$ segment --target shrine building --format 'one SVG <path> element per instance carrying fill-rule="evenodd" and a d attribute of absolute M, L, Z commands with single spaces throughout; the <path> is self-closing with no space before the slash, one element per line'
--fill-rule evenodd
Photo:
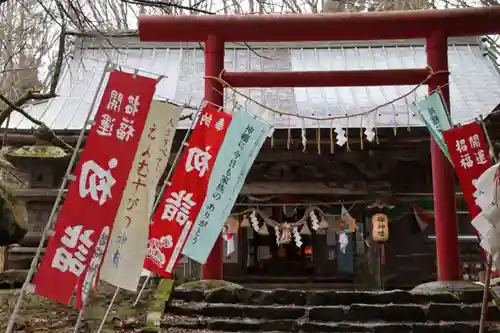
<path fill-rule="evenodd" d="M 242 283 L 295 283 L 368 285 L 381 278 L 386 287 L 411 287 L 419 283 L 436 280 L 436 259 L 429 133 L 412 109 L 412 104 L 427 96 L 427 87 L 423 85 L 411 93 L 413 86 L 286 88 L 244 88 L 239 90 L 253 101 L 226 88 L 224 108 L 230 113 L 236 107 L 246 108 L 276 125 L 273 136 L 266 141 L 250 172 L 234 209 L 235 213 L 255 208 L 277 223 L 290 223 L 302 219 L 308 207 L 315 206 L 322 210 L 327 224 L 316 230 L 307 221 L 309 232 L 302 234 L 302 246 L 298 247 L 292 242 L 277 244 L 272 229 L 259 233 L 240 224 L 235 237 L 236 251 L 224 259 L 223 279 Z M 99 81 L 108 60 L 124 71 L 132 72 L 137 68 L 140 75 L 164 78 L 158 83 L 155 99 L 185 106 L 184 115 L 189 115 L 202 103 L 204 92 L 204 53 L 199 43 L 142 43 L 133 33 L 112 37 L 111 45 L 91 37 L 76 37 L 75 50 L 63 73 L 55 98 L 26 106 L 25 111 L 44 122 L 69 144 L 75 144 L 95 94 L 99 93 Z M 352 42 L 277 43 L 225 44 L 225 68 L 229 71 L 266 72 L 425 68 L 426 62 L 425 40 L 407 40 Z M 500 102 L 500 75 L 490 52 L 479 37 L 449 38 L 448 58 L 450 71 L 451 118 L 454 124 L 464 124 L 482 116 L 490 129 L 499 125 L 496 109 Z M 48 160 L 42 157 L 36 160 L 17 161 L 20 173 L 28 185 L 15 191 L 15 197 L 26 202 L 28 210 L 28 234 L 19 244 L 8 246 L 5 269 L 27 269 L 55 199 L 68 159 L 60 158 Z M 482 269 L 483 258 L 457 182 L 457 214 L 463 278 L 473 280 Z M 15 111 L 1 129 L 9 131 L 2 138 L 8 146 L 40 145 L 31 134 L 34 124 Z M 382 257 L 370 240 L 372 214 L 383 211 L 390 217 L 390 234 Z M 336 222 L 344 206 L 356 221 L 357 231 L 349 234 L 347 247 L 341 249 Z M 173 160 L 191 120 L 187 119 L 179 123 L 171 156 Z M 340 116 L 344 118 L 319 122 L 281 114 L 279 112 L 324 117 Z M 177 272 L 193 277 L 198 274 L 194 264 L 184 259 Z M 347 140 L 342 146 L 337 144 L 337 129 L 344 129 Z M 500 130 L 490 130 L 493 141 L 500 139 Z M 374 112 L 361 116 L 354 115 L 376 108 Z M 371 142 L 366 135 L 371 132 L 376 133 Z M 277 111 L 272 113 L 258 104 Z"/>

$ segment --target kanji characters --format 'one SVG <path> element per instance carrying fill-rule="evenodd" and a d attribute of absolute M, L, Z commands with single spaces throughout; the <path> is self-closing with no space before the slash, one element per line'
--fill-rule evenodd
<path fill-rule="evenodd" d="M 95 131 L 101 136 L 112 136 L 113 133 L 114 123 L 116 119 L 112 117 L 108 114 L 104 114 L 100 119 L 98 129 Z"/>
<path fill-rule="evenodd" d="M 126 118 L 124 117 L 121 122 L 119 127 L 116 132 L 117 139 L 127 142 L 130 138 L 134 136 L 135 130 L 133 126 L 134 121 Z"/>
<path fill-rule="evenodd" d="M 193 193 L 189 193 L 188 194 L 186 190 L 182 190 L 178 192 L 172 192 L 170 197 L 166 199 L 163 213 L 161 218 L 162 220 L 175 221 L 182 226 L 189 220 L 189 215 L 191 208 L 197 204 L 192 200 Z"/>
<path fill-rule="evenodd" d="M 82 198 L 85 198 L 89 193 L 93 200 L 98 202 L 101 207 L 107 200 L 107 199 L 112 197 L 111 189 L 116 182 L 112 175 L 111 170 L 118 165 L 118 160 L 115 158 L 111 158 L 108 163 L 109 170 L 104 169 L 93 160 L 89 160 L 83 163 L 79 181 L 79 193 Z"/>
<path fill-rule="evenodd" d="M 245 133 L 250 134 L 252 134 L 254 131 L 254 127 L 250 125 L 247 125 L 246 130 L 245 128 Z"/>
<path fill-rule="evenodd" d="M 88 253 L 89 253 L 89 249 L 94 243 L 90 238 L 94 232 L 93 230 L 87 230 L 83 231 L 83 226 L 81 225 L 72 227 L 68 227 L 65 229 L 65 233 L 61 238 L 61 242 L 64 246 L 56 249 L 51 265 L 54 268 L 64 272 L 68 271 L 79 277 L 84 271 Z M 70 251 L 70 249 L 76 249 L 76 251 Z"/>
<path fill-rule="evenodd" d="M 113 89 L 110 93 L 110 97 L 108 101 L 107 108 L 108 110 L 118 112 L 120 111 L 121 106 L 123 98 L 123 94 L 114 90 Z"/>
<path fill-rule="evenodd" d="M 205 125 L 206 127 L 210 127 L 210 126 L 212 119 L 212 114 L 207 113 L 203 113 L 201 116 L 199 123 L 200 127 L 201 125 Z"/>
<path fill-rule="evenodd" d="M 198 176 L 203 177 L 205 173 L 208 169 L 209 165 L 208 166 L 209 161 L 212 157 L 209 152 L 210 148 L 211 147 L 207 146 L 204 151 L 197 147 L 193 147 L 189 148 L 188 154 L 185 167 L 186 171 L 190 172 L 194 170 L 198 171 Z"/>
<path fill-rule="evenodd" d="M 146 187 L 146 184 L 144 180 L 144 177 L 139 177 L 141 176 L 137 177 L 137 180 L 133 181 L 132 184 L 135 185 L 135 189 L 134 194 L 137 192 L 140 187 Z"/>
<path fill-rule="evenodd" d="M 474 163 L 470 155 L 470 154 L 467 153 L 463 155 L 460 161 L 460 164 L 462 168 L 467 169 L 472 168 L 474 164 Z"/>
<path fill-rule="evenodd" d="M 481 149 L 477 151 L 475 155 L 476 159 L 476 163 L 482 165 L 488 163 L 488 159 L 486 157 L 484 150 Z"/>
<path fill-rule="evenodd" d="M 464 153 L 468 151 L 465 139 L 459 139 L 457 140 L 456 141 L 456 148 L 459 153 Z"/>
<path fill-rule="evenodd" d="M 440 121 L 434 108 L 433 107 L 429 107 L 428 110 L 430 117 L 430 119 L 434 126 L 440 127 Z"/>
<path fill-rule="evenodd" d="M 217 131 L 220 131 L 224 130 L 225 126 L 225 122 L 224 118 L 220 118 L 216 123 L 214 126 Z"/>
<path fill-rule="evenodd" d="M 139 164 L 136 171 L 137 171 L 137 174 L 141 177 L 147 177 L 147 175 L 149 171 L 148 164 L 146 160 L 141 160 L 139 163 Z"/>
<path fill-rule="evenodd" d="M 132 96 L 132 95 L 128 97 L 128 103 L 125 107 L 125 112 L 127 115 L 134 116 L 139 110 L 139 96 Z"/>
<path fill-rule="evenodd" d="M 472 149 L 477 149 L 481 148 L 481 144 L 480 139 L 478 134 L 475 134 L 470 137 L 469 138 L 469 144 Z"/>

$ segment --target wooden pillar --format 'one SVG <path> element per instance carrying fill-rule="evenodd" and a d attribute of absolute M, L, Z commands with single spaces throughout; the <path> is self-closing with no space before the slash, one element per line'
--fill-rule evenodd
<path fill-rule="evenodd" d="M 224 68 L 224 41 L 215 36 L 209 35 L 205 43 L 205 76 L 211 76 L 218 77 Z M 221 234 L 219 236 L 207 260 L 202 269 L 202 278 L 206 280 L 222 280 L 223 256 L 223 247 Z M 215 80 L 206 77 L 205 82 L 205 101 L 214 105 L 222 106 L 224 101 L 223 96 L 224 89 L 221 83 Z"/>
<path fill-rule="evenodd" d="M 454 281 L 460 279 L 460 273 L 458 239 L 458 234 L 456 216 L 455 185 L 454 168 L 442 152 L 439 146 L 431 136 L 431 148 L 434 201 L 438 278 L 441 281 Z M 443 71 L 448 71 L 448 55 L 447 51 L 448 47 L 446 34 L 436 31 L 428 37 L 426 42 L 427 48 L 427 61 L 428 65 L 434 72 Z M 437 75 L 431 79 L 428 86 L 429 94 L 434 92 L 440 88 L 443 103 L 448 111 L 450 110 L 450 104 L 448 80 L 449 74 L 445 74 Z"/>

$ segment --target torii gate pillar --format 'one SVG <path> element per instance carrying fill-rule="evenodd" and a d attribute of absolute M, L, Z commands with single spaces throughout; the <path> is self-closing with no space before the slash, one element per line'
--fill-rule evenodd
<path fill-rule="evenodd" d="M 216 36 L 214 35 L 209 35 L 205 43 L 205 76 L 218 77 L 220 73 L 224 70 L 224 41 Z M 223 247 L 221 234 L 219 236 L 206 262 L 202 267 L 202 278 L 205 280 L 222 280 L 223 272 Z M 224 105 L 224 101 L 223 94 L 224 88 L 220 82 L 212 79 L 206 78 L 205 81 L 205 100 L 215 105 Z"/>
<path fill-rule="evenodd" d="M 393 12 L 348 13 L 285 15 L 238 15 L 226 16 L 218 15 L 196 16 L 147 16 L 139 18 L 139 32 L 141 41 L 156 42 L 205 42 L 205 72 L 207 76 L 219 76 L 223 69 L 224 61 L 224 42 L 262 42 L 347 41 L 425 38 L 427 43 L 427 57 L 428 67 L 435 72 L 448 70 L 447 51 L 447 37 L 460 36 L 469 36 L 500 33 L 500 6 L 449 10 L 432 10 Z M 301 87 L 411 85 L 420 84 L 429 74 L 428 69 L 402 69 L 398 70 L 379 70 L 312 72 L 262 72 L 256 73 L 234 72 L 224 72 L 223 79 L 234 87 Z M 442 281 L 460 280 L 458 243 L 455 201 L 454 170 L 437 145 L 431 137 L 431 145 L 438 279 Z M 220 237 L 203 269 L 203 279 L 222 279 L 222 247 Z M 433 76 L 427 83 L 430 93 L 440 87 L 443 94 L 443 101 L 450 111 L 448 80 L 448 74 Z M 205 79 L 205 99 L 217 105 L 223 105 L 222 86 L 214 80 Z"/>
<path fill-rule="evenodd" d="M 431 138 L 430 142 L 431 146 L 431 157 L 434 198 L 435 227 L 436 239 L 438 279 L 442 281 L 452 281 L 460 279 L 460 269 L 457 222 L 456 215 L 455 180 L 455 175 L 454 168 L 441 150 L 440 146 Z M 436 72 L 443 71 L 448 71 L 448 45 L 446 35 L 439 31 L 435 31 L 427 39 L 426 43 L 427 49 L 427 63 L 429 67 Z M 442 101 L 447 111 L 450 110 L 450 102 L 448 74 L 438 75 L 428 85 L 429 94 L 437 90 L 441 90 Z"/>

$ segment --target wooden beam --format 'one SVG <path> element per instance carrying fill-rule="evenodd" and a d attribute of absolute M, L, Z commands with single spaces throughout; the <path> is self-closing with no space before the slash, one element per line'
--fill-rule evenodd
<path fill-rule="evenodd" d="M 245 194 L 258 195 L 323 195 L 346 196 L 364 196 L 369 195 L 368 191 L 359 190 L 359 191 L 341 188 L 331 188 L 320 182 L 255 182 L 253 183 L 245 184 L 240 194 L 245 195 Z"/>

